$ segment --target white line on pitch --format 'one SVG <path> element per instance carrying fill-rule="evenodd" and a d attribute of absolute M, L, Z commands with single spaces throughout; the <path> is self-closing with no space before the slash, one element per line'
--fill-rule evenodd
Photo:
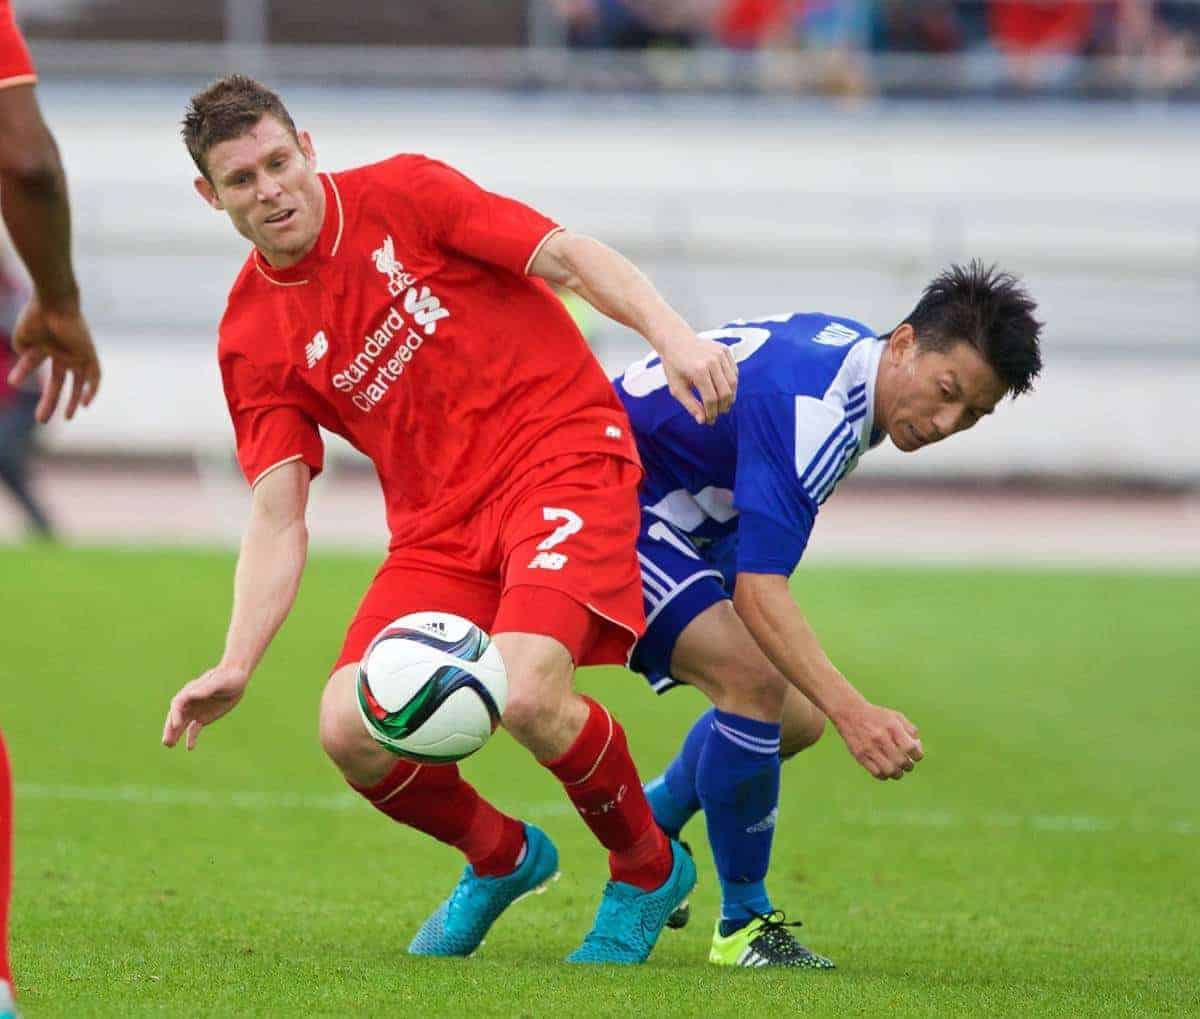
<path fill-rule="evenodd" d="M 17 799 L 122 803 L 138 806 L 196 806 L 253 810 L 301 809 L 324 811 L 347 811 L 362 808 L 362 799 L 350 792 L 324 794 L 259 791 L 222 791 L 173 787 L 154 787 L 134 785 L 87 786 L 16 783 Z M 959 813 L 943 810 L 842 810 L 836 816 L 843 823 L 867 827 L 906 827 L 932 829 L 975 827 L 1086 834 L 1118 831 L 1153 834 L 1200 835 L 1200 819 L 1001 813 Z M 526 817 L 551 817 L 575 813 L 566 799 L 512 805 L 500 804 Z"/>

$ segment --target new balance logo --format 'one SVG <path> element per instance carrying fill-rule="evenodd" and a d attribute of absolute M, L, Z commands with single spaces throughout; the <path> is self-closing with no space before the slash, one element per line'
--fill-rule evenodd
<path fill-rule="evenodd" d="M 316 333 L 312 339 L 305 347 L 306 365 L 311 369 L 329 351 L 329 342 L 323 330 Z"/>

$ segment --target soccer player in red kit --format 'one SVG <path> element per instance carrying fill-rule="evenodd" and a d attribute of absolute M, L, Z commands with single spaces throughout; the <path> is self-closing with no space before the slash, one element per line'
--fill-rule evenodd
<path fill-rule="evenodd" d="M 458 887 L 421 928 L 408 949 L 415 954 L 469 955 L 507 904 L 546 883 L 557 870 L 557 851 L 543 831 L 504 814 L 477 794 L 454 765 L 428 766 L 393 757 L 370 738 L 357 711 L 355 684 L 357 664 L 375 633 L 399 615 L 420 610 L 456 612 L 491 632 L 506 664 L 510 688 L 503 724 L 560 782 L 583 819 L 609 853 L 611 875 L 592 931 L 570 959 L 581 962 L 641 962 L 647 957 L 668 915 L 696 881 L 691 860 L 654 824 L 621 727 L 603 706 L 572 689 L 575 666 L 625 662 L 643 621 L 636 542 L 640 466 L 623 409 L 584 340 L 545 281 L 566 287 L 642 334 L 663 357 L 673 390 L 698 420 L 713 421 L 735 398 L 736 368 L 726 347 L 699 339 L 628 261 L 592 239 L 572 234 L 517 201 L 486 192 L 450 167 L 419 155 L 403 155 L 340 173 L 317 174 L 311 138 L 298 132 L 278 96 L 251 79 L 235 74 L 192 97 L 183 135 L 200 173 L 195 187 L 254 247 L 233 287 L 220 328 L 219 359 L 242 470 L 253 488 L 252 508 L 238 563 L 231 623 L 220 664 L 182 688 L 171 703 L 162 740 L 194 746 L 198 732 L 233 707 L 294 600 L 308 545 L 304 516 L 310 481 L 323 467 L 319 426 L 342 435 L 372 460 L 383 488 L 391 537 L 388 555 L 356 611 L 319 709 L 321 745 L 354 789 L 384 814 L 462 850 L 468 863 Z"/>
<path fill-rule="evenodd" d="M 70 256 L 70 218 L 65 179 L 54 140 L 42 119 L 34 91 L 37 75 L 27 47 L 16 25 L 9 0 L 0 0 L 0 201 L 4 222 L 34 283 L 35 295 L 22 311 L 13 330 L 13 346 L 19 356 L 8 377 L 12 385 L 19 385 L 49 358 L 52 370 L 35 415 L 44 422 L 54 413 L 67 374 L 72 375 L 72 388 L 64 416 L 71 418 L 81 401 L 85 406 L 93 398 L 100 376 L 98 359 L 82 314 Z M 0 733 L 0 1019 L 15 1016 L 8 946 L 8 915 L 10 899 L 12 855 L 12 780 L 6 748 Z"/>

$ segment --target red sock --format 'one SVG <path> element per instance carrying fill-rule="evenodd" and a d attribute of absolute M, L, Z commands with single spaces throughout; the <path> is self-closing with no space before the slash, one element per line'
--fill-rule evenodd
<path fill-rule="evenodd" d="M 13 801 L 10 765 L 2 733 L 0 733 L 0 979 L 11 984 L 12 980 L 8 950 L 8 918 L 11 888 L 12 859 Z"/>
<path fill-rule="evenodd" d="M 661 886 L 671 872 L 672 860 L 669 842 L 654 820 L 629 750 L 623 729 L 602 705 L 586 697 L 590 715 L 576 740 L 562 757 L 544 764 L 563 784 L 569 797 L 588 826 L 610 852 L 610 867 L 613 879 L 650 890 Z"/>
<path fill-rule="evenodd" d="M 371 787 L 352 786 L 378 810 L 395 820 L 414 828 L 461 850 L 479 876 L 497 876 L 513 872 L 525 841 L 525 829 L 521 822 L 502 813 L 485 800 L 462 778 L 456 765 L 421 765 L 401 758 L 383 780 Z"/>

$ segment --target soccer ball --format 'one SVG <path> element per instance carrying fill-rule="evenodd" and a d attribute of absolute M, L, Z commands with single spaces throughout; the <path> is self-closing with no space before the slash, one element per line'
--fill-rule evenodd
<path fill-rule="evenodd" d="M 368 732 L 381 746 L 402 757 L 425 763 L 447 763 L 459 760 L 480 749 L 498 725 L 507 699 L 507 678 L 504 663 L 489 636 L 467 619 L 448 613 L 427 611 L 408 614 L 388 624 L 374 639 L 362 659 L 356 683 L 358 708 Z"/>

